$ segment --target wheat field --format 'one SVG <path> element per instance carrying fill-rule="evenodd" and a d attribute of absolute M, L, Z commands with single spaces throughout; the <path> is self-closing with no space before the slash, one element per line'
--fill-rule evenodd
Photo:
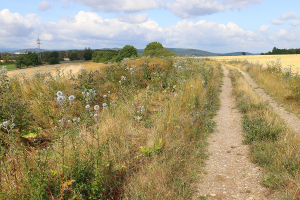
<path fill-rule="evenodd" d="M 229 61 L 232 60 L 240 60 L 242 61 L 246 59 L 248 62 L 252 63 L 256 63 L 263 64 L 265 67 L 268 62 L 275 62 L 279 60 L 283 69 L 292 67 L 291 68 L 293 73 L 295 73 L 300 72 L 300 55 L 294 54 L 290 54 L 286 55 L 259 55 L 233 56 L 225 56 L 209 57 L 211 58 L 219 60 Z"/>

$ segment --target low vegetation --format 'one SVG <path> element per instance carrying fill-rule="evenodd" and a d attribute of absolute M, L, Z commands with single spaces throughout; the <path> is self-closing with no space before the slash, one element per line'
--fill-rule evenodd
<path fill-rule="evenodd" d="M 300 76 L 296 73 L 297 74 L 292 73 L 292 68 L 290 67 L 283 68 L 280 59 L 275 62 L 270 62 L 264 65 L 257 63 L 256 64 L 250 63 L 246 60 L 242 62 L 237 62 L 235 65 L 246 71 L 255 79 L 259 86 L 265 90 L 269 94 L 278 102 L 282 104 L 285 108 L 291 112 L 298 114 L 300 113 L 300 107 L 299 103 L 300 97 Z"/>
<path fill-rule="evenodd" d="M 78 75 L 64 73 L 57 68 L 57 74 L 36 72 L 31 78 L 21 74 L 8 79 L 5 67 L 0 72 L 0 124 L 0 197 L 8 199 L 173 199 L 189 199 L 193 190 L 191 182 L 196 179 L 205 157 L 206 136 L 213 130 L 214 124 L 211 119 L 218 107 L 218 97 L 222 76 L 220 66 L 215 62 L 202 59 L 171 59 L 150 58 L 124 61 L 117 65 L 112 65 L 91 71 L 83 68 Z"/>
<path fill-rule="evenodd" d="M 250 145 L 252 160 L 263 167 L 262 176 L 263 174 L 263 180 L 262 182 L 265 186 L 275 190 L 280 191 L 285 195 L 285 199 L 299 199 L 300 193 L 299 187 L 300 167 L 299 153 L 300 147 L 300 139 L 298 135 L 287 128 L 282 119 L 276 114 L 272 110 L 261 98 L 247 82 L 237 69 L 230 68 L 230 74 L 234 89 L 234 94 L 237 106 L 244 115 L 242 124 L 243 128 L 243 133 L 245 138 L 244 142 Z"/>

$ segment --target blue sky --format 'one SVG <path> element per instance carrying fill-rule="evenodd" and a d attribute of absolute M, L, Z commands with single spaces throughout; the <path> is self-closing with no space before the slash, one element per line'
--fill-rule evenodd
<path fill-rule="evenodd" d="M 191 48 L 204 50 L 216 53 L 222 53 L 240 51 L 258 53 L 270 51 L 273 47 L 282 48 L 300 48 L 300 1 L 296 0 L 174 0 L 32 0 L 28 1 L 20 0 L 1 1 L 0 8 L 0 48 L 13 48 L 20 49 L 36 47 L 36 39 L 39 34 L 42 43 L 41 48 L 46 49 L 82 49 L 86 47 L 96 48 L 117 47 L 122 47 L 129 44 L 139 48 L 144 48 L 149 43 L 155 41 L 162 43 L 164 47 L 183 48 Z"/>

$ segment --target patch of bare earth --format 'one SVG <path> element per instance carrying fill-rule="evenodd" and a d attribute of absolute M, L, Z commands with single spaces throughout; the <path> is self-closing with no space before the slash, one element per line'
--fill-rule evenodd
<path fill-rule="evenodd" d="M 242 75 L 243 75 L 245 79 L 265 101 L 268 101 L 270 106 L 271 106 L 276 113 L 280 115 L 280 116 L 287 124 L 293 131 L 298 132 L 300 131 L 300 121 L 298 117 L 295 114 L 287 112 L 283 107 L 282 107 L 273 99 L 261 89 L 257 87 L 259 87 L 251 77 L 246 73 L 240 69 L 237 68 Z"/>
<path fill-rule="evenodd" d="M 220 109 L 214 119 L 217 123 L 217 130 L 213 133 L 209 139 L 209 145 L 208 149 L 209 153 L 209 159 L 206 164 L 205 171 L 207 172 L 203 176 L 198 186 L 198 197 L 209 199 L 277 199 L 273 197 L 268 197 L 269 191 L 260 184 L 260 176 L 262 172 L 261 168 L 250 162 L 249 157 L 249 146 L 242 144 L 243 137 L 241 133 L 241 120 L 242 116 L 235 107 L 235 103 L 232 97 L 232 88 L 231 81 L 228 76 L 229 72 L 224 67 L 224 74 L 222 90 L 220 95 L 221 105 Z"/>

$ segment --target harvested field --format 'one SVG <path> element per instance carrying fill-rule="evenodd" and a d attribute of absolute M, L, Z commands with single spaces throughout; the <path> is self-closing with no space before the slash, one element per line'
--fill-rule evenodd
<path fill-rule="evenodd" d="M 25 72 L 28 76 L 34 75 L 33 74 L 37 71 L 44 72 L 49 71 L 54 74 L 56 72 L 57 68 L 58 67 L 66 73 L 72 70 L 73 73 L 76 74 L 80 71 L 81 68 L 85 68 L 89 70 L 93 70 L 98 69 L 103 66 L 105 66 L 105 64 L 99 63 L 95 63 L 91 61 L 90 62 L 88 61 L 82 62 L 84 61 L 79 61 L 81 62 L 64 63 L 56 65 L 45 65 L 37 67 L 26 68 L 22 69 L 12 70 L 7 73 L 7 75 L 11 77 L 11 76 Z"/>

